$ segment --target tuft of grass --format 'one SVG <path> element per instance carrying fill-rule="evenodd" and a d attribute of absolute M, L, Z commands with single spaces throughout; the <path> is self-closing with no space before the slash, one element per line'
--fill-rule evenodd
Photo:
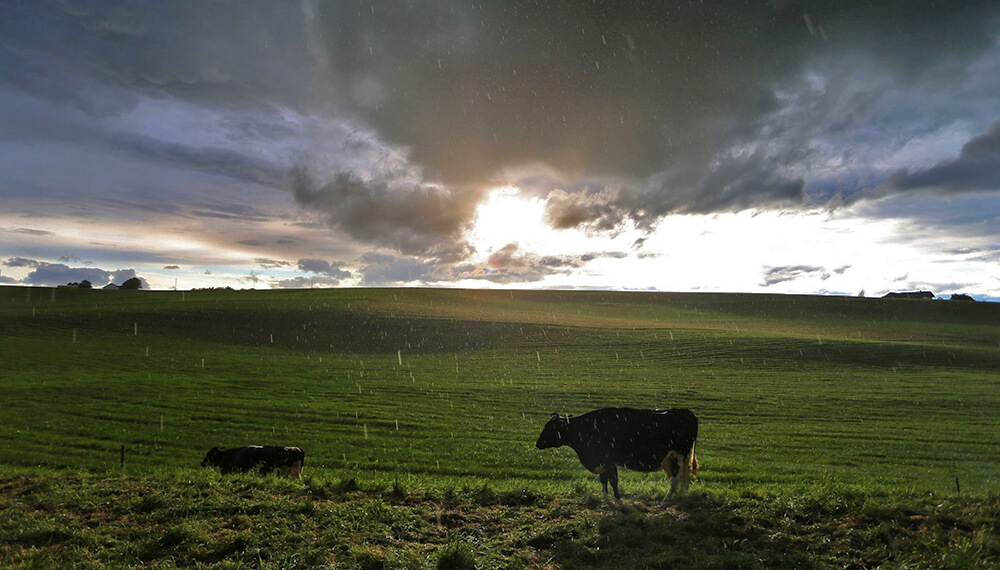
<path fill-rule="evenodd" d="M 439 570 L 475 570 L 477 567 L 475 550 L 463 537 L 455 535 L 438 551 L 436 558 L 436 568 Z"/>

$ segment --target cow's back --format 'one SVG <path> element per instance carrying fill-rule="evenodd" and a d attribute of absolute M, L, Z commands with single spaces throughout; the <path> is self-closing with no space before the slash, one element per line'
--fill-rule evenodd
<path fill-rule="evenodd" d="M 572 419 L 582 429 L 588 432 L 593 443 L 606 451 L 614 463 L 638 471 L 651 471 L 659 469 L 670 451 L 675 451 L 683 456 L 689 453 L 697 436 L 697 418 L 690 410 L 682 409 L 658 410 L 645 410 L 629 408 L 603 408 Z"/>

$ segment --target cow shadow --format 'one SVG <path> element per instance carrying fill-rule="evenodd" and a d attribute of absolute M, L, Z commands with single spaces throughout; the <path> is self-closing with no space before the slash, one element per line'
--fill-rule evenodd
<path fill-rule="evenodd" d="M 605 504 L 600 510 L 603 514 L 589 528 L 568 531 L 564 528 L 549 535 L 537 537 L 535 544 L 548 550 L 553 562 L 564 568 L 801 568 L 817 567 L 817 563 L 797 546 L 756 521 L 747 521 L 713 497 L 702 492 L 666 499 L 626 498 L 621 502 Z"/>

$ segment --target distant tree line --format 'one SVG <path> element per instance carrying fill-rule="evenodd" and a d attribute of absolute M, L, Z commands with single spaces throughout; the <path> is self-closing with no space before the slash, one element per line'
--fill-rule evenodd
<path fill-rule="evenodd" d="M 116 285 L 113 283 L 109 283 L 102 288 L 104 289 L 113 289 L 134 290 L 138 290 L 142 288 L 142 281 L 136 277 L 132 277 L 125 281 L 120 285 Z M 88 280 L 83 280 L 79 282 L 71 282 L 61 287 L 85 289 L 93 289 L 92 283 Z"/>

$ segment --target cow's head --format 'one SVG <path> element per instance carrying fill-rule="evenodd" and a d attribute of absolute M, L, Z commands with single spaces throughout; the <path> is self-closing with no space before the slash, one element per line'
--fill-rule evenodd
<path fill-rule="evenodd" d="M 536 443 L 537 449 L 543 449 L 562 446 L 569 444 L 569 417 L 560 417 L 557 413 L 553 413 L 550 417 Z"/>
<path fill-rule="evenodd" d="M 213 447 L 206 455 L 200 465 L 203 467 L 217 466 L 217 461 L 222 451 L 217 447 Z"/>

